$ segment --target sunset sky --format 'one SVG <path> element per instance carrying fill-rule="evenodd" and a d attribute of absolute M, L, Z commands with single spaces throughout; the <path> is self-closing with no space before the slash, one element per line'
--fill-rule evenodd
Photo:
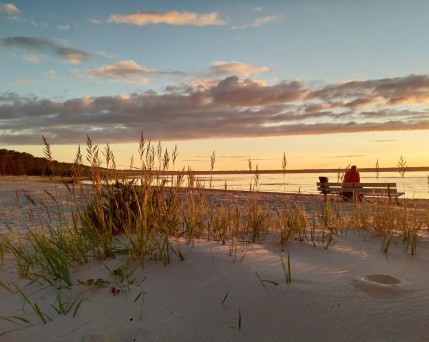
<path fill-rule="evenodd" d="M 260 169 L 281 169 L 283 153 L 287 155 L 287 169 L 312 168 L 335 168 L 355 164 L 361 167 L 374 167 L 378 158 L 381 167 L 395 166 L 401 156 L 412 166 L 429 166 L 429 0 L 304 0 L 130 1 L 23 0 L 0 4 L 0 147 L 43 156 L 42 134 L 50 141 L 54 158 L 61 161 L 72 161 L 79 144 L 84 152 L 88 134 L 101 149 L 108 143 L 112 147 L 118 167 L 128 167 L 132 155 L 137 159 L 137 147 L 141 134 L 171 151 L 177 145 L 179 152 L 177 167 L 191 166 L 195 169 L 209 169 L 212 152 L 216 154 L 216 170 L 247 169 L 249 157 Z"/>

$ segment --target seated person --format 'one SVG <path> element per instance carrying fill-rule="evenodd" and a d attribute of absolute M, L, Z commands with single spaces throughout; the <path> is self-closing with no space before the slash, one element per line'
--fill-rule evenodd
<path fill-rule="evenodd" d="M 346 171 L 343 181 L 343 183 L 360 183 L 360 175 L 355 164 L 350 169 Z M 344 198 L 348 199 L 352 199 L 353 197 L 353 192 L 342 192 L 341 195 Z M 358 194 L 357 198 L 362 201 L 363 195 L 359 195 Z"/>

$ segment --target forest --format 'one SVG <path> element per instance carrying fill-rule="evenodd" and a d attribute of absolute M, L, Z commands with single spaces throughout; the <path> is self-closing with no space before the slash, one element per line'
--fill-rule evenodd
<path fill-rule="evenodd" d="M 12 150 L 0 149 L 0 176 L 19 176 L 23 175 L 32 176 L 52 176 L 54 171 L 56 176 L 66 177 L 70 175 L 71 164 L 62 162 L 54 161 L 50 164 L 47 159 L 42 157 L 37 157 L 25 152 L 19 152 Z"/>

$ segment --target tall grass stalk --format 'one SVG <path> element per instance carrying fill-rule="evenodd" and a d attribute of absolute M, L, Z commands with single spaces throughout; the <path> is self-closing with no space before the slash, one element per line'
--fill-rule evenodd
<path fill-rule="evenodd" d="M 370 226 L 374 231 L 375 234 L 381 236 L 390 235 L 397 225 L 398 220 L 397 213 L 394 207 L 388 201 L 384 200 L 379 200 L 374 203 L 370 208 L 371 217 Z"/>
<path fill-rule="evenodd" d="M 379 164 L 379 161 L 377 158 L 376 165 L 376 179 L 378 183 L 379 177 L 380 168 Z"/>
<path fill-rule="evenodd" d="M 305 210 L 302 205 L 295 203 L 293 205 L 285 199 L 284 203 L 282 207 L 276 209 L 276 215 L 274 218 L 274 225 L 275 229 L 279 232 L 279 241 L 283 246 L 295 238 L 303 242 L 306 233 L 305 230 L 307 226 L 307 217 Z"/>
<path fill-rule="evenodd" d="M 287 160 L 285 152 L 283 154 L 282 166 L 283 174 L 283 182 L 284 187 L 283 192 L 286 193 L 286 174 Z"/>
<path fill-rule="evenodd" d="M 44 274 L 51 276 L 54 281 L 59 281 L 66 284 L 69 288 L 72 286 L 71 278 L 68 263 L 64 256 L 64 253 L 61 248 L 58 248 L 58 245 L 49 240 L 46 235 L 34 232 L 29 230 L 30 241 L 33 245 L 34 249 L 38 255 L 38 262 L 36 266 Z"/>
<path fill-rule="evenodd" d="M 210 181 L 209 186 L 210 190 L 212 189 L 213 173 L 214 168 L 216 159 L 215 151 L 214 150 L 211 156 L 210 173 Z"/>
<path fill-rule="evenodd" d="M 401 155 L 399 160 L 397 164 L 398 168 L 398 171 L 402 179 L 403 190 L 405 193 L 405 175 L 407 167 L 407 163 L 403 157 L 402 155 Z M 405 201 L 405 195 L 404 197 L 404 203 Z"/>
<path fill-rule="evenodd" d="M 381 252 L 385 254 L 387 254 L 391 244 L 393 241 L 393 236 L 391 235 L 385 235 L 383 238 L 381 245 Z"/>
<path fill-rule="evenodd" d="M 286 284 L 290 284 L 292 282 L 291 273 L 290 255 L 288 251 L 287 263 L 287 267 L 286 267 L 284 262 L 283 255 L 281 255 L 281 262 L 284 275 L 285 282 Z"/>
<path fill-rule="evenodd" d="M 45 137 L 42 134 L 42 138 L 44 146 L 44 155 L 48 163 L 51 174 L 54 175 L 54 167 L 53 160 L 54 162 L 52 155 L 50 145 Z"/>

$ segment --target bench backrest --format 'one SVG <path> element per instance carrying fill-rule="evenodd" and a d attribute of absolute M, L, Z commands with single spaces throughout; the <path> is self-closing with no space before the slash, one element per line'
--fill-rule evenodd
<path fill-rule="evenodd" d="M 384 194 L 387 196 L 392 196 L 398 193 L 396 183 L 345 183 L 323 182 L 317 182 L 317 188 L 319 192 L 326 193 L 353 192 L 360 194 Z"/>

